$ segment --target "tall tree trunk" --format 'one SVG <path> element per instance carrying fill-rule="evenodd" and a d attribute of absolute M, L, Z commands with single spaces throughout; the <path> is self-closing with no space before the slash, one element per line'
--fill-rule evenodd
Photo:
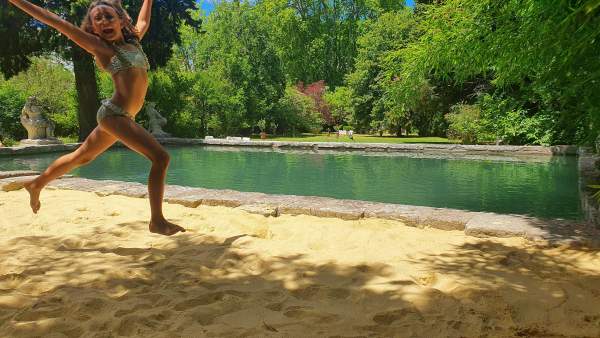
<path fill-rule="evenodd" d="M 74 69 L 77 94 L 78 104 L 79 136 L 79 141 L 83 141 L 97 125 L 96 118 L 96 113 L 100 105 L 98 94 L 98 88 L 96 80 L 95 69 L 94 63 L 92 57 L 85 51 L 78 46 L 72 45 L 72 57 Z"/>

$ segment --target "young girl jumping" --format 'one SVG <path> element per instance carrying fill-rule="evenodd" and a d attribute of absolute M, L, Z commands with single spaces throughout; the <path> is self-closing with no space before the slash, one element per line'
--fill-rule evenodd
<path fill-rule="evenodd" d="M 131 149 L 148 158 L 152 163 L 148 183 L 151 217 L 149 228 L 151 232 L 166 235 L 172 235 L 185 229 L 166 220 L 162 212 L 162 203 L 166 173 L 170 158 L 164 148 L 143 128 L 134 122 L 134 117 L 143 106 L 148 84 L 147 71 L 149 67 L 148 60 L 141 47 L 140 41 L 148 29 L 151 15 L 152 0 L 144 0 L 135 27 L 119 0 L 98 0 L 91 3 L 80 28 L 64 20 L 55 14 L 24 0 L 9 0 L 9 2 L 43 23 L 56 29 L 89 53 L 93 55 L 98 66 L 111 74 L 115 91 L 111 98 L 103 101 L 97 113 L 98 125 L 78 149 L 55 160 L 40 176 L 24 185 L 30 196 L 30 206 L 35 214 L 41 207 L 39 199 L 40 191 L 51 181 L 77 167 L 87 164 L 119 140 Z"/>

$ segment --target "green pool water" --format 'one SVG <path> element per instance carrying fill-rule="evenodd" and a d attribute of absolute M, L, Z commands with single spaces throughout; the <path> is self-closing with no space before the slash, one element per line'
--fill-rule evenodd
<path fill-rule="evenodd" d="M 406 156 L 375 156 L 352 153 L 314 153 L 237 150 L 228 147 L 170 147 L 171 162 L 166 183 L 187 186 L 280 194 L 308 195 L 471 210 L 504 213 L 526 214 L 539 217 L 581 219 L 576 157 L 555 157 L 542 161 L 475 160 L 434 158 L 417 158 Z M 96 179 L 110 179 L 145 183 L 150 165 L 146 159 L 124 148 L 110 149 L 87 166 L 75 170 L 72 175 Z M 61 154 L 53 153 L 11 157 L 0 157 L 0 170 L 43 170 Z"/>

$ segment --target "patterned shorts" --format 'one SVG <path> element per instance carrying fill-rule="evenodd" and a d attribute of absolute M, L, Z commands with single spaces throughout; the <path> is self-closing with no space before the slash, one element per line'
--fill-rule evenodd
<path fill-rule="evenodd" d="M 101 102 L 102 103 L 97 113 L 97 122 L 99 123 L 104 118 L 108 116 L 120 116 L 127 117 L 133 120 L 133 116 L 124 110 L 107 99 L 106 99 Z"/>

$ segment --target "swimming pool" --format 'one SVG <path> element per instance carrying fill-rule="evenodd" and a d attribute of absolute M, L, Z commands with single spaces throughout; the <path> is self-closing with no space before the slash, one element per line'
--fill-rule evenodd
<path fill-rule="evenodd" d="M 431 158 L 398 154 L 330 153 L 303 151 L 260 151 L 249 149 L 235 149 L 223 147 L 181 146 L 168 148 L 172 159 L 166 183 L 187 186 L 280 194 L 307 195 L 470 210 L 522 214 L 549 218 L 580 219 L 582 215 L 579 199 L 577 161 L 575 156 L 548 157 L 541 161 L 533 161 L 496 158 L 480 159 Z M 72 175 L 95 179 L 110 179 L 145 183 L 150 165 L 147 160 L 125 148 L 114 148 L 101 155 L 93 163 L 73 171 Z M 0 157 L 0 170 L 43 170 L 61 153 Z"/>

